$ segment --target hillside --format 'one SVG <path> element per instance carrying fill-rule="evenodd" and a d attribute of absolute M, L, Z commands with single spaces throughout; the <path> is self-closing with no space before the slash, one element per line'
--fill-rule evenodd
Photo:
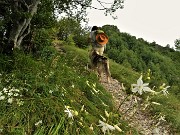
<path fill-rule="evenodd" d="M 117 113 L 117 103 L 122 103 L 126 108 L 130 99 L 123 101 L 127 92 L 121 89 L 118 95 L 116 90 L 113 97 L 111 95 L 108 91 L 109 86 L 102 86 L 98 81 L 97 76 L 86 68 L 88 62 L 87 51 L 83 49 L 81 49 L 71 46 L 66 45 L 58 47 L 59 51 L 58 51 L 52 46 L 44 48 L 38 57 L 33 57 L 30 55 L 26 55 L 19 51 L 15 52 L 13 56 L 6 56 L 2 55 L 0 60 L 1 68 L 1 105 L 1 133 L 4 134 L 48 134 L 88 134 L 92 132 L 95 134 L 101 134 L 102 132 L 99 126 L 99 120 L 106 122 L 111 125 L 117 125 L 124 132 L 120 132 L 117 130 L 111 132 L 114 134 L 124 134 L 129 133 L 136 134 L 140 133 L 139 129 L 133 126 L 128 126 L 130 121 L 126 119 L 129 114 L 133 112 L 130 106 L 128 113 L 122 111 L 122 107 Z M 111 61 L 110 66 L 112 77 L 117 79 L 115 82 L 119 81 L 124 83 L 124 86 L 129 92 L 128 88 L 130 84 L 135 83 L 139 76 L 139 73 Z M 117 89 L 123 84 L 117 83 L 121 85 L 115 85 L 112 82 L 110 86 L 110 90 Z M 64 111 L 68 109 L 73 112 L 73 119 L 68 117 L 69 115 Z M 120 99 L 112 98 L 119 95 Z M 2 99 L 3 94 L 6 98 Z M 121 95 L 123 91 L 125 95 Z M 13 102 L 9 102 L 11 98 Z"/>
<path fill-rule="evenodd" d="M 129 127 L 127 122 L 121 118 L 121 114 L 117 113 L 111 94 L 104 89 L 100 83 L 99 83 L 96 75 L 85 68 L 88 61 L 87 55 L 87 51 L 69 46 L 65 46 L 62 48 L 60 53 L 52 46 L 46 46 L 39 54 L 39 56 L 34 57 L 14 49 L 14 54 L 11 56 L 1 55 L 0 63 L 1 67 L 0 70 L 1 74 L 0 79 L 1 83 L 0 84 L 1 89 L 0 94 L 0 105 L 1 109 L 0 114 L 0 129 L 1 134 L 29 134 L 38 135 L 47 134 L 49 135 L 64 134 L 68 135 L 73 134 L 87 135 L 92 133 L 97 134 L 102 134 L 101 125 L 102 125 L 101 121 L 113 126 L 115 125 L 116 129 L 113 127 L 113 131 L 108 131 L 118 135 L 131 131 L 134 135 L 138 132 L 133 128 Z M 120 132 L 120 127 L 121 129 L 124 132 Z"/>
<path fill-rule="evenodd" d="M 180 125 L 180 117 L 179 113 L 180 109 L 180 94 L 179 90 L 180 86 L 180 52 L 168 47 L 169 46 L 163 47 L 159 45 L 154 42 L 150 43 L 141 38 L 136 39 L 136 37 L 124 32 L 120 32 L 120 31 L 116 26 L 110 25 L 106 25 L 101 28 L 109 35 L 109 43 L 107 44 L 107 48 L 106 52 L 109 57 L 110 58 L 121 65 L 127 68 L 142 74 L 144 76 L 143 81 L 149 82 L 149 87 L 156 91 L 161 93 L 163 89 L 168 93 L 163 93 L 167 96 L 158 95 L 154 96 L 150 96 L 149 101 L 154 102 L 161 104 L 160 106 L 156 105 L 150 105 L 151 107 L 149 109 L 155 117 L 160 114 L 164 116 L 166 120 L 170 123 L 175 131 L 179 133 Z M 121 79 L 117 79 L 121 82 L 125 83 L 128 91 L 132 83 L 129 79 L 131 77 L 128 77 L 128 83 Z M 140 96 L 147 100 L 146 96 Z"/>
<path fill-rule="evenodd" d="M 158 134 L 168 132 L 172 134 L 180 134 L 180 68 L 180 52 L 173 49 L 168 46 L 163 47 L 154 42 L 150 43 L 141 38 L 137 38 L 127 33 L 120 31 L 116 26 L 110 25 L 106 25 L 101 28 L 108 35 L 109 40 L 104 54 L 110 59 L 110 67 L 112 78 L 111 84 L 104 83 L 100 83 L 97 75 L 88 68 L 88 59 L 89 43 L 87 39 L 89 37 L 90 27 L 88 26 L 87 9 L 93 5 L 89 0 L 81 1 L 77 0 L 71 1 L 47 0 L 43 1 L 37 0 L 25 1 L 27 0 L 20 1 L 3 0 L 0 5 L 0 107 L 0 135 L 86 135 L 92 134 L 96 135 L 103 134 L 128 135 L 151 134 L 152 131 Z M 123 7 L 123 1 L 114 1 L 107 3 L 110 7 L 103 6 L 100 0 L 98 1 L 103 8 L 104 13 L 112 16 L 115 11 Z M 180 49 L 180 39 L 176 39 L 176 49 Z"/>

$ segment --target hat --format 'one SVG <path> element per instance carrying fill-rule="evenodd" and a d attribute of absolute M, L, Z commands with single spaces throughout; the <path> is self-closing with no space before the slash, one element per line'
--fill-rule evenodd
<path fill-rule="evenodd" d="M 108 41 L 108 36 L 104 33 L 98 33 L 96 36 L 96 40 L 98 44 L 103 45 L 105 45 Z"/>

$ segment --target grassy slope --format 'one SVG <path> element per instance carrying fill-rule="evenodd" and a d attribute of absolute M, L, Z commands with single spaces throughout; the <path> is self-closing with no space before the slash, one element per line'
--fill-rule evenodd
<path fill-rule="evenodd" d="M 1 109 L 0 114 L 0 129 L 3 129 L 3 134 L 24 134 L 25 132 L 28 134 L 74 134 L 81 134 L 83 135 L 92 134 L 92 131 L 88 129 L 92 124 L 94 134 L 102 134 L 100 127 L 97 126 L 99 120 L 102 120 L 102 116 L 106 118 L 109 124 L 116 124 L 120 123 L 119 126 L 124 131 L 123 134 L 130 130 L 127 125 L 127 123 L 122 120 L 120 115 L 115 113 L 116 109 L 114 108 L 111 95 L 104 90 L 102 86 L 98 82 L 96 75 L 90 72 L 85 68 L 88 62 L 88 54 L 85 50 L 70 46 L 65 46 L 64 49 L 66 53 L 60 54 L 52 47 L 48 47 L 43 50 L 41 54 L 42 58 L 36 59 L 18 52 L 16 52 L 13 58 L 1 56 L 0 61 L 1 68 L 0 69 L 1 76 L 0 77 L 0 89 L 8 88 L 9 89 L 13 87 L 20 90 L 19 92 L 22 96 L 15 97 L 12 104 L 7 103 L 8 96 L 3 100 L 0 101 L 0 105 Z M 169 99 L 164 97 L 156 98 L 155 100 L 163 104 L 170 104 L 165 108 L 162 106 L 154 107 L 154 114 L 160 113 L 167 115 L 167 119 L 172 122 L 176 129 L 180 126 L 179 103 L 172 94 Z M 112 61 L 110 61 L 110 67 L 112 76 L 121 82 L 124 83 L 125 87 L 129 88 L 131 83 L 135 83 L 139 75 L 139 74 Z M 74 116 L 74 120 L 69 119 L 64 111 L 66 106 L 70 106 L 71 109 L 78 112 L 78 116 Z M 104 113 L 105 109 L 108 112 L 112 112 L 111 116 L 108 119 Z M 41 120 L 42 120 L 42 124 L 36 125 L 34 124 Z M 19 100 L 23 101 L 23 105 L 19 105 Z M 121 134 L 117 131 L 113 131 L 114 134 Z M 84 104 L 84 111 L 80 111 Z M 136 134 L 135 130 L 133 134 Z"/>
<path fill-rule="evenodd" d="M 98 121 L 103 119 L 102 117 L 106 118 L 107 122 L 112 125 L 119 124 L 119 126 L 124 132 L 120 133 L 116 130 L 112 132 L 115 134 L 124 134 L 130 130 L 125 122 L 122 120 L 120 115 L 116 113 L 111 96 L 98 82 L 96 75 L 85 69 L 85 67 L 88 61 L 87 51 L 73 47 L 67 46 L 65 48 L 66 53 L 60 54 L 52 47 L 45 48 L 41 53 L 41 58 L 37 59 L 16 51 L 13 57 L 6 57 L 1 54 L 0 61 L 0 82 L 1 96 L 5 96 L 5 99 L 0 100 L 0 132 L 3 134 L 16 134 L 20 135 L 29 134 L 36 134 L 40 135 L 49 134 L 78 134 L 85 135 L 94 133 L 95 134 L 102 134 L 100 129 Z M 79 114 L 71 120 L 64 111 L 66 106 L 70 106 L 73 111 Z M 106 117 L 105 110 L 108 112 L 112 112 L 109 118 Z M 92 125 L 94 130 L 92 131 L 88 128 Z M 8 103 L 9 99 L 12 99 L 12 103 Z M 117 73 L 113 75 L 121 73 L 117 69 Z M 82 106 L 84 106 L 84 110 L 81 111 Z"/>

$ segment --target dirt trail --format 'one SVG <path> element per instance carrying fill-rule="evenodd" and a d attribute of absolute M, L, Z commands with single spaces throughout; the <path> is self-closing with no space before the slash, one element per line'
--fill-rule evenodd
<path fill-rule="evenodd" d="M 157 120 L 153 119 L 153 117 L 146 111 L 142 111 L 142 108 L 140 107 L 133 107 L 137 104 L 136 101 L 136 99 L 139 103 L 141 99 L 137 97 L 133 96 L 129 96 L 125 101 L 125 102 L 123 102 L 126 97 L 127 97 L 127 95 L 121 86 L 122 86 L 120 82 L 119 82 L 115 79 L 111 78 L 111 82 L 109 84 L 104 80 L 106 80 L 104 77 L 101 83 L 104 87 L 107 90 L 111 93 L 115 101 L 115 103 L 121 114 L 123 114 L 123 118 L 128 121 L 129 125 L 129 126 L 134 127 L 138 130 L 139 134 L 144 135 L 172 135 L 169 130 L 169 126 L 163 123 L 163 124 L 161 123 L 156 126 L 152 126 L 155 125 L 159 122 Z M 65 53 L 65 51 L 63 48 L 56 44 L 54 44 L 54 47 L 61 53 Z M 122 101 L 123 103 L 119 109 L 119 106 L 121 102 L 122 104 Z M 131 108 L 128 110 L 126 109 Z M 134 109 L 137 108 L 136 110 Z"/>
<path fill-rule="evenodd" d="M 143 108 L 139 106 L 137 108 L 137 101 L 138 103 L 142 100 L 141 99 L 133 95 L 134 96 L 130 96 L 127 99 L 127 94 L 125 92 L 122 87 L 122 84 L 116 80 L 112 78 L 111 77 L 111 81 L 109 84 L 105 82 L 105 80 L 101 83 L 104 87 L 106 89 L 111 93 L 115 101 L 115 103 L 121 114 L 123 114 L 123 118 L 128 121 L 129 125 L 129 126 L 134 127 L 137 129 L 140 134 L 145 135 L 174 135 L 170 133 L 169 126 L 167 125 L 165 121 L 161 120 L 158 121 L 151 116 L 146 110 L 144 111 L 143 112 Z M 122 102 L 124 103 L 119 108 L 119 106 Z M 124 100 L 126 97 L 125 103 Z M 129 107 L 129 111 L 128 109 Z"/>

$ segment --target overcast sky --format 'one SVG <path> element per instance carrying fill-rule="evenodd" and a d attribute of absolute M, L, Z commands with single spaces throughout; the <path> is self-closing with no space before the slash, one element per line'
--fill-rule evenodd
<path fill-rule="evenodd" d="M 138 38 L 142 38 L 147 41 L 150 42 L 156 41 L 155 42 L 160 45 L 165 46 L 169 43 L 171 47 L 174 47 L 174 40 L 180 38 L 180 0 L 125 0 L 124 7 L 124 9 L 119 9 L 116 13 L 119 19 L 113 20 L 111 16 L 105 16 L 103 12 L 92 9 L 88 11 L 88 15 L 89 21 L 88 25 L 91 26 L 95 25 L 100 26 L 107 25 L 105 24 L 115 25 L 118 27 L 121 32 L 126 32 L 133 36 L 135 36 Z M 94 6 L 98 6 L 96 0 L 93 0 L 93 4 Z M 109 2 L 114 0 L 104 0 L 105 2 Z"/>

